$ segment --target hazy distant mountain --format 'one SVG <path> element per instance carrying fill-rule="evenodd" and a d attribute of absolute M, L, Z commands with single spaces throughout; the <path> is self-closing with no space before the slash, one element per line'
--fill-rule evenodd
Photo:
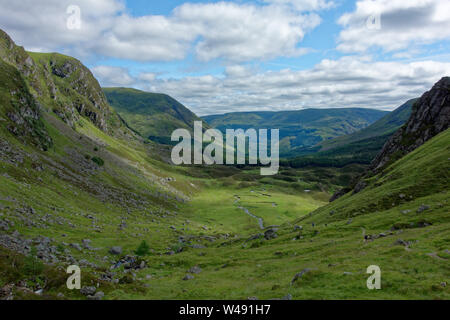
<path fill-rule="evenodd" d="M 308 165 L 322 165 L 326 166 L 331 165 L 338 166 L 342 166 L 349 163 L 354 163 L 369 164 L 381 149 L 392 134 L 402 126 L 409 118 L 412 111 L 412 106 L 418 99 L 411 99 L 395 110 L 389 113 L 382 118 L 371 125 L 361 130 L 351 134 L 324 141 L 315 146 L 298 150 L 298 158 L 290 160 L 290 164 L 295 167 L 300 167 Z"/>
<path fill-rule="evenodd" d="M 280 154 L 283 156 L 291 156 L 296 154 L 296 151 L 306 147 L 311 147 L 325 140 L 353 133 L 368 126 L 381 118 L 389 112 L 371 109 L 355 108 L 343 108 L 341 109 L 309 109 L 294 111 L 266 112 L 245 112 L 206 116 L 202 118 L 213 127 L 223 131 L 227 129 L 248 128 L 255 128 L 280 129 Z"/>

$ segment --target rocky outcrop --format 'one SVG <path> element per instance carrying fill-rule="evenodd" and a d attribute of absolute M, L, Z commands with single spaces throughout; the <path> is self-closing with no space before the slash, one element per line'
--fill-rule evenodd
<path fill-rule="evenodd" d="M 9 132 L 25 144 L 30 144 L 40 148 L 42 150 L 48 150 L 52 145 L 52 141 L 41 119 L 41 111 L 39 105 L 29 91 L 26 83 L 19 71 L 11 65 L 1 60 L 0 61 L 0 120 L 1 125 L 6 127 Z"/>
<path fill-rule="evenodd" d="M 122 122 L 117 115 L 112 111 L 98 82 L 89 69 L 76 59 L 64 55 L 53 53 L 27 53 L 23 47 L 17 46 L 11 38 L 0 29 L 0 59 L 16 68 L 27 82 L 30 92 L 45 110 L 53 112 L 70 126 L 74 126 L 81 116 L 87 118 L 95 125 L 102 130 L 109 133 L 122 126 Z"/>
<path fill-rule="evenodd" d="M 393 135 L 384 146 L 382 150 L 374 160 L 371 165 L 370 169 L 376 173 L 383 169 L 389 164 L 397 160 L 420 146 L 450 126 L 450 77 L 444 77 L 434 85 L 432 89 L 424 94 L 414 105 L 412 114 L 408 122 Z"/>
<path fill-rule="evenodd" d="M 99 84 L 90 71 L 79 61 L 73 58 L 59 54 L 54 53 L 52 54 L 35 54 L 34 59 L 48 87 L 44 91 L 43 98 L 47 97 L 46 101 L 53 112 L 69 125 L 74 126 L 80 117 L 85 117 L 102 130 L 106 132 L 113 128 L 108 128 L 109 118 L 116 116 L 111 110 L 103 93 Z M 120 124 L 120 120 L 116 119 L 116 123 Z"/>
<path fill-rule="evenodd" d="M 444 77 L 434 85 L 431 90 L 423 94 L 421 98 L 417 100 L 413 106 L 412 114 L 406 124 L 396 131 L 386 143 L 380 152 L 372 162 L 368 171 L 350 188 L 346 188 L 336 192 L 330 200 L 332 202 L 353 190 L 353 194 L 359 193 L 367 187 L 366 178 L 382 171 L 387 167 L 407 154 L 413 151 L 438 134 L 450 127 L 450 77 Z"/>

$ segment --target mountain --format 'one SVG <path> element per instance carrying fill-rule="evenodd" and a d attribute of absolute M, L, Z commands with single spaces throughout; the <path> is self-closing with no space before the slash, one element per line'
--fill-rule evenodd
<path fill-rule="evenodd" d="M 26 52 L 23 48 L 16 45 L 6 33 L 0 30 L 0 58 L 5 62 L 15 67 L 21 74 L 28 84 L 28 89 L 42 107 L 54 113 L 69 125 L 73 127 L 81 116 L 86 117 L 104 132 L 111 132 L 123 126 L 119 118 L 110 108 L 97 80 L 93 76 L 90 70 L 81 64 L 81 62 L 71 57 L 55 53 L 36 53 Z"/>
<path fill-rule="evenodd" d="M 353 190 L 353 194 L 359 193 L 369 185 L 374 180 L 373 176 L 381 173 L 380 178 L 387 172 L 390 165 L 416 149 L 427 141 L 450 127 L 450 77 L 445 77 L 435 84 L 431 90 L 423 94 L 421 98 L 415 101 L 411 115 L 408 121 L 390 137 L 381 150 L 372 162 L 368 171 L 355 185 L 337 192 L 330 200 L 333 201 Z M 433 189 L 432 185 L 426 187 Z M 445 154 L 445 147 L 443 151 Z M 446 176 L 444 172 L 443 176 Z"/>
<path fill-rule="evenodd" d="M 412 107 L 417 99 L 411 99 L 394 111 L 389 113 L 379 120 L 367 127 L 351 134 L 323 141 L 312 147 L 303 148 L 298 150 L 297 153 L 302 155 L 296 158 L 290 159 L 284 162 L 287 165 L 294 167 L 301 167 L 313 165 L 324 166 L 343 166 L 352 163 L 356 163 L 368 165 L 380 151 L 390 136 L 404 124 L 409 118 L 412 111 Z"/>
<path fill-rule="evenodd" d="M 199 300 L 224 299 L 242 300 L 251 299 L 450 299 L 448 286 L 449 192 L 450 129 L 444 130 L 446 118 L 446 85 L 431 92 L 418 107 L 406 135 L 414 139 L 386 145 L 422 145 L 398 159 L 394 159 L 365 179 L 367 185 L 356 194 L 349 193 L 330 204 L 327 184 L 335 187 L 347 184 L 355 168 L 282 168 L 277 176 L 261 176 L 256 167 L 212 166 L 173 166 L 159 159 L 167 148 L 148 141 L 133 132 L 106 102 L 96 81 L 76 59 L 55 54 L 30 54 L 3 37 L 0 46 L 0 299 L 92 300 L 149 299 Z M 68 290 L 66 267 L 78 265 L 82 271 L 82 290 Z M 368 290 L 366 269 L 372 265 L 378 265 L 382 272 L 382 290 Z M 84 108 L 76 108 L 77 103 L 85 103 Z M 64 62 L 53 70 L 59 59 Z"/>
<path fill-rule="evenodd" d="M 221 115 L 214 115 L 202 117 L 206 122 L 213 127 L 223 131 L 227 129 L 236 129 L 240 128 L 245 129 L 251 128 L 260 129 L 280 129 L 280 155 L 286 157 L 291 157 L 301 152 L 306 147 L 310 147 L 325 140 L 352 133 L 368 126 L 387 114 L 387 112 L 377 110 L 357 108 L 349 108 L 345 109 L 308 109 L 296 111 L 264 112 L 250 112 L 232 113 Z"/>
<path fill-rule="evenodd" d="M 450 127 L 450 77 L 444 77 L 434 85 L 432 89 L 424 94 L 413 106 L 413 112 L 407 123 L 393 135 L 385 145 L 379 155 L 376 157 L 371 166 L 371 170 L 378 171 L 395 160 L 412 151 L 439 133 Z"/>
<path fill-rule="evenodd" d="M 325 151 L 337 148 L 357 142 L 378 137 L 390 136 L 403 125 L 404 125 L 411 115 L 413 105 L 418 99 L 411 99 L 393 111 L 389 113 L 379 120 L 367 127 L 354 133 L 329 140 L 324 141 L 319 144 L 321 147 L 320 151 Z"/>
<path fill-rule="evenodd" d="M 178 128 L 187 129 L 191 132 L 193 132 L 194 121 L 203 121 L 179 102 L 167 95 L 163 94 L 151 93 L 129 88 L 102 88 L 105 94 L 109 103 L 126 122 L 143 137 L 148 138 L 156 142 L 167 144 L 171 144 L 171 133 Z"/>

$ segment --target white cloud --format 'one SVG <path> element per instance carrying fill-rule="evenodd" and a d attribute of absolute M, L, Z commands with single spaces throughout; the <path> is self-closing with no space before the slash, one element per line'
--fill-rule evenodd
<path fill-rule="evenodd" d="M 127 69 L 119 67 L 103 66 L 98 66 L 91 69 L 95 77 L 101 82 L 103 86 L 127 86 L 131 85 L 135 83 L 135 79 L 130 75 Z"/>
<path fill-rule="evenodd" d="M 144 90 L 166 93 L 174 97 L 200 115 L 223 113 L 236 111 L 277 110 L 292 110 L 306 108 L 360 107 L 392 110 L 407 100 L 421 95 L 443 76 L 450 75 L 450 63 L 427 61 L 406 63 L 398 62 L 374 62 L 368 57 L 345 57 L 338 60 L 324 60 L 311 69 L 299 71 L 286 70 L 260 72 L 240 66 L 227 67 L 224 75 L 216 76 L 187 77 L 179 79 L 164 79 L 156 78 L 149 83 L 136 78 L 134 86 Z"/>
<path fill-rule="evenodd" d="M 185 4 L 175 9 L 173 19 L 186 24 L 196 31 L 199 40 L 195 47 L 195 52 L 200 60 L 207 61 L 217 58 L 223 58 L 234 61 L 247 61 L 255 59 L 267 59 L 279 56 L 297 56 L 305 53 L 297 48 L 297 44 L 302 40 L 306 32 L 314 28 L 320 24 L 320 17 L 315 14 L 300 14 L 279 6 L 266 6 L 260 7 L 252 5 L 239 5 L 232 3 L 220 2 L 208 4 Z"/>
<path fill-rule="evenodd" d="M 362 52 L 374 47 L 381 48 L 387 52 L 405 49 L 414 44 L 428 44 L 441 40 L 450 39 L 450 2 L 446 0 L 361 0 L 356 3 L 356 8 L 354 12 L 343 14 L 337 22 L 345 28 L 340 34 L 338 40 L 338 49 L 344 52 Z M 380 17 L 380 29 L 366 27 L 368 18 L 375 15 Z"/>
<path fill-rule="evenodd" d="M 298 56 L 305 53 L 305 48 L 298 48 L 305 34 L 320 24 L 320 17 L 315 13 L 303 13 L 285 6 L 286 1 L 277 0 L 265 5 L 239 4 L 228 2 L 202 3 L 193 4 L 187 3 L 176 7 L 169 16 L 152 15 L 133 17 L 128 14 L 122 1 L 116 0 L 79 0 L 75 2 L 81 9 L 82 24 L 80 30 L 68 30 L 67 25 L 68 14 L 65 9 L 75 1 L 69 0 L 40 0 L 39 2 L 28 0 L 18 1 L 0 0 L 0 27 L 10 34 L 18 43 L 30 48 L 37 48 L 41 51 L 51 51 L 64 49 L 66 53 L 82 56 L 96 55 L 140 61 L 169 61 L 183 59 L 192 51 L 200 61 L 207 61 L 219 58 L 238 62 L 256 59 L 268 59 L 280 56 Z M 320 0 L 289 1 L 302 10 L 317 10 L 328 4 L 324 1 Z"/>
<path fill-rule="evenodd" d="M 333 1 L 321 0 L 264 0 L 264 2 L 279 5 L 283 5 L 290 6 L 295 9 L 299 11 L 313 11 L 325 9 L 329 9 L 335 5 Z"/>

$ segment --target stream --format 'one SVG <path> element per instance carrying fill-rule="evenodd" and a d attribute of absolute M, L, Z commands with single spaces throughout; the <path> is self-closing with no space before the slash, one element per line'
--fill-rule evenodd
<path fill-rule="evenodd" d="M 262 230 L 266 229 L 264 227 L 264 222 L 262 218 L 258 217 L 251 213 L 248 209 L 241 206 L 238 207 L 238 208 L 244 211 L 246 214 L 255 219 L 257 219 L 258 223 L 260 229 Z"/>

